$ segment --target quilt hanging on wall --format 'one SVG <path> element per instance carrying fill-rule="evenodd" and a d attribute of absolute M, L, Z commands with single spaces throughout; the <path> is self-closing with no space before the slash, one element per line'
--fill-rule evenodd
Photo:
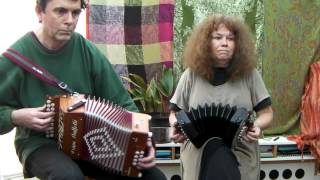
<path fill-rule="evenodd" d="M 115 69 L 120 76 L 126 76 L 130 73 L 138 74 L 148 81 L 160 71 L 162 66 L 172 67 L 173 61 L 173 28 L 174 6 L 174 0 L 90 0 L 87 12 L 87 38 L 91 40 L 105 55 L 114 66 Z"/>

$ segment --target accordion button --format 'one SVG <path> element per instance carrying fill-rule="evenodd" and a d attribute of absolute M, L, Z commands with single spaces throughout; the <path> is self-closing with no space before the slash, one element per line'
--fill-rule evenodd
<path fill-rule="evenodd" d="M 138 155 L 139 155 L 139 151 L 136 151 L 135 154 Z"/>
<path fill-rule="evenodd" d="M 139 156 L 138 155 L 134 155 L 134 157 L 136 160 Z"/>
<path fill-rule="evenodd" d="M 133 161 L 132 165 L 135 166 L 138 164 L 134 162 Z"/>
<path fill-rule="evenodd" d="M 144 151 L 140 151 L 140 154 L 143 155 L 144 153 Z"/>
<path fill-rule="evenodd" d="M 133 137 L 132 140 L 133 142 L 137 142 L 139 140 L 135 137 Z"/>

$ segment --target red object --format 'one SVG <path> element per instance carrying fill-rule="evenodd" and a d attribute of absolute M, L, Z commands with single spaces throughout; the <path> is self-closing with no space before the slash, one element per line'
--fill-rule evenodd
<path fill-rule="evenodd" d="M 305 85 L 304 93 L 301 100 L 301 116 L 300 123 L 301 135 L 292 135 L 287 138 L 294 141 L 297 143 L 299 149 L 303 149 L 304 145 L 310 145 L 310 150 L 313 156 L 320 162 L 320 61 L 315 63 L 311 64 L 309 73 L 307 81 Z"/>

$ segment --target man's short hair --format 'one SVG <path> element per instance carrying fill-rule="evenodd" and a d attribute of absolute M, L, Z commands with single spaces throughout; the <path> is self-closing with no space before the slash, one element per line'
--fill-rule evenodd
<path fill-rule="evenodd" d="M 45 11 L 46 6 L 49 1 L 52 1 L 50 0 L 36 0 L 36 2 L 39 6 L 40 5 L 42 11 Z M 85 9 L 87 5 L 87 1 L 85 0 L 80 0 L 81 2 L 81 9 Z"/>

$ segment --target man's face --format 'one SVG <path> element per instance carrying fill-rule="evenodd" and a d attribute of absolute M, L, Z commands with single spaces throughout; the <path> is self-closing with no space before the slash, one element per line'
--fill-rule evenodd
<path fill-rule="evenodd" d="M 43 25 L 43 35 L 44 41 L 53 43 L 57 45 L 62 43 L 63 44 L 70 39 L 76 27 L 81 10 L 81 0 L 50 0 L 47 4 L 45 11 L 41 11 L 38 15 Z"/>

